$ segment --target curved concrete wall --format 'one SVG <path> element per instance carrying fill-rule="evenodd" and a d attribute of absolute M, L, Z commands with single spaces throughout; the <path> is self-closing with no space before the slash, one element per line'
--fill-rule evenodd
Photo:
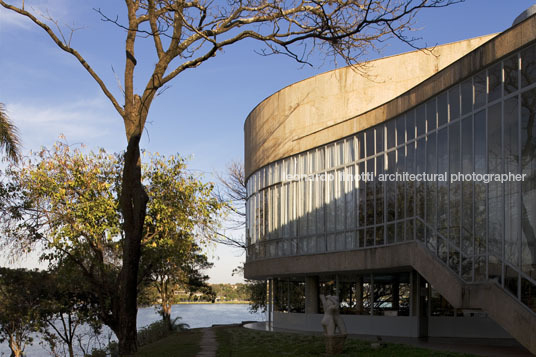
<path fill-rule="evenodd" d="M 245 168 L 247 177 L 259 168 L 274 161 L 352 134 L 355 131 L 335 133 L 326 129 L 371 110 L 397 97 L 494 37 L 494 34 L 439 46 L 433 49 L 431 53 L 427 51 L 415 51 L 364 63 L 359 68 L 347 67 L 330 71 L 293 84 L 277 92 L 260 103 L 249 115 L 245 123 Z M 311 135 L 315 135 L 315 141 L 308 140 Z"/>

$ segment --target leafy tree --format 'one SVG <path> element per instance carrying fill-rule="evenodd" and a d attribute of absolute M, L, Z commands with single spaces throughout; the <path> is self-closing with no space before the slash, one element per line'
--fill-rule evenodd
<path fill-rule="evenodd" d="M 40 304 L 40 317 L 43 324 L 42 336 L 48 343 L 52 353 L 57 356 L 60 352 L 71 357 L 75 356 L 74 344 L 81 338 L 80 329 L 91 329 L 94 335 L 100 335 L 102 323 L 100 322 L 96 296 L 93 293 L 90 286 L 81 275 L 79 270 L 68 260 L 58 263 L 54 271 L 50 272 L 46 281 L 41 283 L 44 293 L 43 299 Z"/>
<path fill-rule="evenodd" d="M 7 341 L 10 349 L 12 357 L 18 357 L 23 355 L 24 350 L 27 345 L 32 343 L 34 334 L 43 329 L 40 306 L 43 296 L 42 283 L 46 278 L 43 272 L 16 269 L 0 268 L 0 342 Z"/>
<path fill-rule="evenodd" d="M 87 152 L 80 148 L 73 148 L 62 142 L 57 142 L 51 150 L 44 148 L 19 166 L 12 167 L 9 173 L 11 180 L 4 186 L 9 186 L 10 205 L 3 210 L 10 215 L 3 218 L 8 239 L 4 242 L 12 251 L 29 250 L 39 247 L 44 249 L 41 259 L 48 261 L 53 270 L 67 272 L 66 279 L 74 285 L 80 284 L 73 296 L 71 289 L 57 299 L 67 306 L 79 306 L 79 298 L 89 290 L 92 294 L 85 296 L 95 308 L 87 312 L 75 309 L 77 319 L 86 323 L 95 311 L 100 321 L 110 327 L 117 335 L 121 334 L 119 315 L 121 299 L 117 287 L 121 278 L 121 248 L 125 241 L 125 224 L 119 202 L 121 193 L 121 155 L 108 155 L 104 150 Z M 198 177 L 188 174 L 183 160 L 177 156 L 166 157 L 148 154 L 148 163 L 144 165 L 144 182 L 149 189 L 148 213 L 141 245 L 141 268 L 137 277 L 137 288 L 142 288 L 147 281 L 158 281 L 163 277 L 165 286 L 174 281 L 185 281 L 192 286 L 207 279 L 197 271 L 209 265 L 198 244 L 205 235 L 203 227 L 217 223 L 220 205 L 211 193 L 213 185 L 201 183 Z M 74 331 L 70 330 L 58 334 L 66 345 L 71 344 Z M 58 318 L 73 316 L 58 310 Z"/>
<path fill-rule="evenodd" d="M 8 158 L 16 163 L 19 159 L 20 155 L 20 141 L 17 129 L 13 123 L 10 120 L 5 109 L 4 105 L 0 102 L 0 149 L 3 149 Z"/>
<path fill-rule="evenodd" d="M 50 17 L 40 19 L 25 8 L 23 0 L 21 8 L 8 1 L 0 0 L 0 5 L 26 17 L 46 32 L 60 49 L 74 56 L 99 86 L 123 120 L 127 142 L 122 179 L 120 205 L 123 216 L 125 238 L 122 248 L 120 275 L 117 288 L 119 292 L 118 310 L 114 310 L 121 354 L 132 354 L 136 349 L 136 326 L 138 273 L 148 197 L 142 183 L 140 156 L 140 141 L 152 102 L 158 93 L 180 74 L 199 65 L 220 53 L 222 49 L 247 39 L 262 42 L 264 54 L 284 54 L 302 63 L 307 63 L 310 54 L 315 51 L 354 64 L 358 58 L 392 36 L 415 47 L 413 38 L 406 36 L 419 9 L 447 6 L 462 0 L 362 0 L 334 2 L 330 0 L 261 1 L 255 0 L 225 2 L 166 0 L 125 0 L 126 23 L 120 22 L 119 16 L 109 16 L 100 10 L 103 20 L 113 23 L 126 32 L 124 73 L 122 91 L 124 98 L 123 104 L 112 94 L 105 82 L 82 55 L 71 46 L 72 34 L 64 34 L 58 22 Z M 135 92 L 134 78 L 136 66 L 142 61 L 154 64 L 153 54 L 136 54 L 135 47 L 144 38 L 152 41 L 156 56 L 156 65 L 139 93 Z"/>
<path fill-rule="evenodd" d="M 148 210 L 145 219 L 145 230 L 142 249 L 141 271 L 147 271 L 146 285 L 155 287 L 158 292 L 163 319 L 171 329 L 171 315 L 172 295 L 175 288 L 185 288 L 190 291 L 206 290 L 208 277 L 199 272 L 212 266 L 202 252 L 199 243 L 199 237 L 211 238 L 207 236 L 218 224 L 218 212 L 222 206 L 212 194 L 213 185 L 203 183 L 196 177 L 186 172 L 184 160 L 176 156 L 166 159 L 159 155 L 152 155 L 149 163 L 144 171 L 144 178 L 149 196 Z"/>

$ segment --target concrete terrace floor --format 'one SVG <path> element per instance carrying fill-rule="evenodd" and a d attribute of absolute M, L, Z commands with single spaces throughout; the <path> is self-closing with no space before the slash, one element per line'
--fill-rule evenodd
<path fill-rule="evenodd" d="M 512 339 L 493 339 L 471 338 L 449 338 L 431 337 L 426 339 L 403 337 L 381 336 L 383 342 L 409 345 L 434 350 L 447 351 L 461 353 L 465 353 L 482 356 L 499 357 L 533 356 L 530 352 L 516 341 Z M 315 332 L 291 330 L 271 327 L 267 322 L 253 322 L 244 324 L 245 328 L 262 331 L 292 333 L 311 335 L 321 335 L 321 332 Z M 354 338 L 366 341 L 376 342 L 378 336 L 349 334 L 348 338 Z"/>

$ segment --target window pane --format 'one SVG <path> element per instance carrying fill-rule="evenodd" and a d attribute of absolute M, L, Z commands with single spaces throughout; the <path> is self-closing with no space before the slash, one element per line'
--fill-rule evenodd
<path fill-rule="evenodd" d="M 340 141 L 336 143 L 335 144 L 335 152 L 336 150 L 335 157 L 335 162 L 334 166 L 339 166 L 343 164 L 345 159 L 344 156 L 344 141 Z"/>
<path fill-rule="evenodd" d="M 358 227 L 365 227 L 365 206 L 366 202 L 365 187 L 366 185 L 364 176 L 361 176 L 366 173 L 365 168 L 365 162 L 362 162 L 357 165 L 358 172 L 355 173 L 359 176 L 359 180 L 355 182 L 358 187 L 357 195 L 358 209 Z"/>
<path fill-rule="evenodd" d="M 502 243 L 504 218 L 503 195 L 503 184 L 496 181 L 488 183 L 488 241 L 489 247 L 488 252 L 499 259 L 502 259 Z M 502 149 L 502 111 L 501 102 L 492 106 L 488 110 L 488 172 L 494 174 L 500 174 L 503 172 Z M 500 264 L 500 261 L 495 262 L 490 260 L 489 264 Z M 498 270 L 498 267 L 493 268 Z"/>
<path fill-rule="evenodd" d="M 396 182 L 396 218 L 397 220 L 405 218 L 405 182 L 401 180 Z M 397 159 L 396 166 L 396 172 L 402 175 L 405 170 L 405 149 L 406 148 L 402 147 L 397 150 L 396 161 Z"/>
<path fill-rule="evenodd" d="M 315 203 L 316 215 L 316 231 L 318 235 L 324 232 L 324 198 L 325 182 L 321 180 L 314 180 L 316 188 L 315 193 L 315 199 L 316 205 Z"/>
<path fill-rule="evenodd" d="M 455 86 L 449 90 L 449 101 L 450 115 L 450 119 L 451 121 L 458 118 L 460 114 L 460 101 L 459 86 Z"/>
<path fill-rule="evenodd" d="M 391 244 L 395 242 L 395 224 L 389 224 L 388 226 L 387 224 L 386 242 L 386 244 Z"/>
<path fill-rule="evenodd" d="M 486 73 L 487 72 L 483 71 L 475 75 L 473 81 L 474 81 L 475 109 L 476 109 L 480 107 L 486 103 Z"/>
<path fill-rule="evenodd" d="M 355 161 L 356 160 L 355 153 L 355 141 L 353 136 L 345 141 L 346 150 L 345 163 L 350 163 Z"/>
<path fill-rule="evenodd" d="M 416 216 L 422 220 L 426 219 L 424 216 L 425 194 L 425 186 L 423 181 L 417 181 L 414 183 L 416 186 Z M 425 138 L 422 138 L 417 141 L 416 150 L 416 161 L 415 172 L 419 174 L 425 172 L 425 162 L 426 158 L 425 153 Z"/>
<path fill-rule="evenodd" d="M 488 69 L 489 89 L 488 102 L 491 102 L 501 97 L 502 85 L 501 87 L 502 81 L 501 62 Z"/>
<path fill-rule="evenodd" d="M 374 130 L 375 129 L 371 128 L 366 131 L 366 156 L 369 157 L 373 155 L 374 155 Z"/>
<path fill-rule="evenodd" d="M 383 125 L 378 125 L 375 130 L 376 134 L 376 153 L 379 153 L 384 151 L 385 144 L 384 143 L 385 137 L 384 139 L 385 126 Z"/>
<path fill-rule="evenodd" d="M 520 216 L 520 183 L 509 181 L 505 183 L 505 260 L 515 266 L 519 268 L 520 236 L 520 227 L 521 223 Z M 504 151 L 505 169 L 506 173 L 519 174 L 519 122 L 518 97 L 516 96 L 504 102 Z M 505 275 L 505 279 L 509 278 Z"/>
<path fill-rule="evenodd" d="M 384 189 L 385 183 L 378 180 L 377 179 L 375 183 L 376 189 L 376 204 L 375 208 L 376 212 L 376 224 L 380 224 L 384 222 Z M 376 175 L 383 174 L 384 170 L 384 157 L 385 156 L 381 155 L 376 157 Z"/>
<path fill-rule="evenodd" d="M 462 211 L 461 215 L 462 219 L 462 253 L 469 255 L 473 254 L 473 181 L 464 181 L 461 183 L 462 195 Z M 467 117 L 462 120 L 461 136 L 462 142 L 462 148 L 461 153 L 462 157 L 461 172 L 464 174 L 470 174 L 474 171 L 473 162 L 473 124 L 472 117 Z"/>
<path fill-rule="evenodd" d="M 317 149 L 316 153 L 317 161 L 317 165 L 316 170 L 317 172 L 321 171 L 325 169 L 325 151 L 324 147 L 320 147 L 322 148 Z"/>
<path fill-rule="evenodd" d="M 462 111 L 462 115 L 466 114 L 472 111 L 473 97 L 472 79 L 469 79 L 467 80 L 461 84 L 461 89 Z"/>
<path fill-rule="evenodd" d="M 396 123 L 397 141 L 396 145 L 401 145 L 405 143 L 405 115 L 402 115 L 396 119 Z"/>
<path fill-rule="evenodd" d="M 374 225 L 374 215 L 375 211 L 374 206 L 374 186 L 375 180 L 371 180 L 366 182 L 366 226 Z M 370 175 L 374 175 L 374 159 L 369 159 L 366 164 L 366 168 L 368 177 L 370 177 Z"/>
<path fill-rule="evenodd" d="M 427 127 L 427 131 L 435 130 L 437 125 L 436 103 L 437 102 L 435 98 L 426 103 L 426 109 Z"/>
<path fill-rule="evenodd" d="M 423 104 L 416 109 L 416 122 L 417 136 L 421 136 L 425 133 L 426 125 L 426 108 L 424 104 Z"/>
<path fill-rule="evenodd" d="M 438 199 L 437 203 L 438 213 L 438 224 L 437 228 L 439 233 L 444 237 L 448 237 L 448 217 L 449 199 L 448 182 L 438 182 Z M 448 128 L 444 128 L 438 131 L 437 161 L 438 169 L 438 173 L 443 174 L 448 172 L 449 164 Z"/>
<path fill-rule="evenodd" d="M 536 88 L 522 94 L 521 111 L 521 153 L 522 173 L 527 175 L 522 183 L 522 225 L 522 271 L 536 281 L 536 238 L 535 234 L 536 230 L 536 157 L 535 153 L 536 143 Z"/>
<path fill-rule="evenodd" d="M 504 89 L 505 95 L 515 92 L 518 88 L 518 75 L 519 63 L 518 56 L 514 55 L 503 62 L 504 68 Z"/>
<path fill-rule="evenodd" d="M 341 231 L 345 229 L 345 208 L 344 185 L 344 170 L 343 169 L 336 171 L 335 188 L 335 192 L 336 214 L 336 230 Z"/>
<path fill-rule="evenodd" d="M 442 126 L 448 122 L 448 101 L 447 92 L 444 92 L 438 96 L 437 100 L 438 122 L 438 126 Z"/>
<path fill-rule="evenodd" d="M 436 230 L 437 208 L 437 180 L 426 181 L 426 222 L 432 230 Z M 426 169 L 427 174 L 437 174 L 436 136 L 435 133 L 428 136 L 427 141 L 426 156 L 427 156 Z"/>
<path fill-rule="evenodd" d="M 405 183 L 406 187 L 406 217 L 410 218 L 414 216 L 415 214 L 414 206 L 415 202 L 415 185 L 414 181 L 408 181 Z M 415 173 L 415 143 L 410 143 L 412 144 L 407 145 L 406 162 L 406 171 L 409 173 Z"/>
<path fill-rule="evenodd" d="M 415 137 L 416 126 L 415 123 L 415 110 L 409 111 L 411 112 L 406 113 L 406 126 L 407 140 L 413 140 Z"/>
<path fill-rule="evenodd" d="M 331 232 L 335 231 L 335 218 L 336 214 L 335 197 L 335 191 L 336 183 L 335 172 L 331 170 L 327 175 L 326 200 L 325 204 L 326 208 L 326 232 Z M 330 178 L 335 178 L 333 180 Z"/>
<path fill-rule="evenodd" d="M 396 182 L 393 180 L 388 180 L 384 183 L 386 187 L 386 191 L 387 221 L 389 222 L 395 220 L 395 206 L 396 196 L 395 198 L 396 190 Z M 387 156 L 387 174 L 391 174 L 394 175 L 396 172 L 396 151 L 390 151 Z"/>
<path fill-rule="evenodd" d="M 521 52 L 521 83 L 522 87 L 529 85 L 536 82 L 536 46 L 534 45 L 526 49 Z"/>
<path fill-rule="evenodd" d="M 333 167 L 336 165 L 336 161 L 335 158 L 336 154 L 335 145 L 333 144 L 326 146 L 326 168 L 328 169 Z"/>
<path fill-rule="evenodd" d="M 376 245 L 383 245 L 385 241 L 384 234 L 384 226 L 379 226 L 377 227 L 376 228 Z"/>
<path fill-rule="evenodd" d="M 486 185 L 481 181 L 476 181 L 474 184 L 474 224 L 475 246 L 477 254 L 486 254 L 486 216 Z M 485 110 L 475 114 L 474 121 L 474 157 L 475 173 L 480 174 L 485 174 L 487 170 L 486 159 L 486 136 L 482 134 L 486 132 L 486 119 Z"/>
<path fill-rule="evenodd" d="M 354 177 L 355 177 L 355 166 L 350 166 L 345 169 L 345 180 L 341 183 L 345 186 L 346 218 L 346 228 L 350 230 L 355 229 L 357 216 L 356 218 L 355 207 L 356 204 L 355 199 L 355 192 L 356 194 Z"/>
<path fill-rule="evenodd" d="M 358 145 L 358 159 L 363 159 L 365 156 L 365 139 L 364 141 L 365 136 L 363 132 L 362 132 L 357 135 Z"/>
<path fill-rule="evenodd" d="M 387 150 L 396 146 L 395 139 L 395 131 L 396 121 L 395 119 L 391 119 L 386 123 L 387 137 Z"/>

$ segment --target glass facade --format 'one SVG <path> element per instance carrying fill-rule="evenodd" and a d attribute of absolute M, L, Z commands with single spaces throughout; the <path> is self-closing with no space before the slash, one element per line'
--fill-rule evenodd
<path fill-rule="evenodd" d="M 368 248 L 417 240 L 421 242 L 451 270 L 466 282 L 493 281 L 536 312 L 536 46 L 532 45 L 498 62 L 403 114 L 381 124 L 338 141 L 271 163 L 252 174 L 247 181 L 247 219 L 248 261 L 279 257 Z M 457 174 L 525 174 L 524 181 L 486 182 L 475 180 L 450 181 L 450 175 Z M 379 181 L 379 175 L 397 173 L 421 174 L 446 174 L 447 181 Z"/>

